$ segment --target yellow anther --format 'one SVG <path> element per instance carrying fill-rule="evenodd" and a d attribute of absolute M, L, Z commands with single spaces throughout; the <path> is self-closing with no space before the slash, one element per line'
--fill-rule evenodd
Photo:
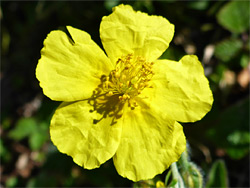
<path fill-rule="evenodd" d="M 146 83 L 144 82 L 142 83 L 141 84 L 140 82 L 139 87 L 142 88 L 144 87 Z"/>
<path fill-rule="evenodd" d="M 107 95 L 108 96 L 112 96 L 113 94 L 112 90 L 111 92 L 110 90 Z"/>
<path fill-rule="evenodd" d="M 121 78 L 122 80 L 126 80 L 126 75 L 123 74 Z"/>
<path fill-rule="evenodd" d="M 118 78 L 120 77 L 120 73 L 117 71 L 115 71 L 115 77 Z"/>
<path fill-rule="evenodd" d="M 128 63 L 125 68 L 126 69 L 128 69 L 132 66 L 130 65 L 132 64 Z"/>
<path fill-rule="evenodd" d="M 154 74 L 152 70 L 153 62 L 147 62 L 143 57 L 139 56 L 134 56 L 133 54 L 129 54 L 121 57 L 117 60 L 115 70 L 111 71 L 110 75 L 105 77 L 103 81 L 101 91 L 96 91 L 98 95 L 102 93 L 100 92 L 104 92 L 104 97 L 107 97 L 117 95 L 121 103 L 126 103 L 133 109 L 139 105 L 135 102 L 134 97 L 141 94 L 144 88 L 152 87 L 149 82 Z M 144 96 L 139 96 L 142 97 Z"/>
<path fill-rule="evenodd" d="M 125 94 L 122 96 L 125 101 L 128 97 L 127 96 L 129 95 Z"/>

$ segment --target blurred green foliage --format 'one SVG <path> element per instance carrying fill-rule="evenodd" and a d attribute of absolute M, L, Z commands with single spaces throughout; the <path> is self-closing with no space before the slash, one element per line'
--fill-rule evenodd
<path fill-rule="evenodd" d="M 225 40 L 220 42 L 216 45 L 215 50 L 215 56 L 219 59 L 225 62 L 229 61 L 238 54 L 241 49 L 243 45 L 242 41 L 238 39 L 227 39 Z"/>
<path fill-rule="evenodd" d="M 13 129 L 9 132 L 8 136 L 13 139 L 19 141 L 27 137 L 28 137 L 29 145 L 29 147 L 33 150 L 39 150 L 48 139 L 48 124 L 43 122 L 44 123 L 37 123 L 35 119 L 33 118 L 22 118 L 18 120 L 16 125 L 14 129 Z"/>
<path fill-rule="evenodd" d="M 223 160 L 218 160 L 216 161 L 215 161 L 210 171 L 209 171 L 207 184 L 206 185 L 207 188 L 220 187 L 228 187 L 228 181 L 227 170 L 225 164 Z"/>
<path fill-rule="evenodd" d="M 87 31 L 96 43 L 101 46 L 101 41 L 99 35 L 99 26 L 102 17 L 111 13 L 112 7 L 121 3 L 130 4 L 137 10 L 166 17 L 169 21 L 175 25 L 175 35 L 168 49 L 161 57 L 178 61 L 184 54 L 196 54 L 202 62 L 212 90 L 214 95 L 214 103 L 211 112 L 202 120 L 194 124 L 183 124 L 185 133 L 190 145 L 190 153 L 191 159 L 187 158 L 187 168 L 179 168 L 180 174 L 187 177 L 185 181 L 191 178 L 198 180 L 202 177 L 206 183 L 206 187 L 249 187 L 249 146 L 250 142 L 249 125 L 249 32 L 250 20 L 249 1 L 189 1 L 183 2 L 175 0 L 163 1 L 142 0 L 138 1 L 105 0 L 105 1 L 2 1 L 0 14 L 1 24 L 1 123 L 0 131 L 1 187 L 79 187 L 88 186 L 109 187 L 120 186 L 133 187 L 177 186 L 170 169 L 151 180 L 138 182 L 134 184 L 118 175 L 111 160 L 104 164 L 98 169 L 89 171 L 77 166 L 70 157 L 58 152 L 49 139 L 49 125 L 51 116 L 59 103 L 50 100 L 44 96 L 38 82 L 35 77 L 35 70 L 46 35 L 51 31 L 57 29 L 65 29 L 66 24 Z M 189 173 L 199 171 L 191 177 Z"/>
<path fill-rule="evenodd" d="M 250 3 L 249 1 L 233 1 L 229 3 L 228 3 L 220 9 L 220 10 L 217 15 L 218 22 L 225 28 L 232 32 L 239 33 L 245 32 L 249 29 L 250 23 L 249 21 L 250 13 L 249 9 Z"/>

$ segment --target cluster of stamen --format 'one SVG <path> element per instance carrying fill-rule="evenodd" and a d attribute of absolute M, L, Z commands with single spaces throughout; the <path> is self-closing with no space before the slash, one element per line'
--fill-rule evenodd
<path fill-rule="evenodd" d="M 138 105 L 133 98 L 141 93 L 144 88 L 150 87 L 149 82 L 154 74 L 152 70 L 153 62 L 146 62 L 145 59 L 139 56 L 134 56 L 133 54 L 129 54 L 126 56 L 124 56 L 118 59 L 116 63 L 116 68 L 107 76 L 105 76 L 104 81 L 102 85 L 103 92 L 108 96 L 118 95 L 121 102 L 125 102 L 128 101 L 128 105 L 132 108 L 136 107 Z"/>

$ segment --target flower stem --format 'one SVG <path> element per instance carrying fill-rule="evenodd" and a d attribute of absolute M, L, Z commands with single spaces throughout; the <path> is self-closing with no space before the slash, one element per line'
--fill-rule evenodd
<path fill-rule="evenodd" d="M 174 188 L 185 188 L 181 175 L 180 175 L 177 167 L 176 162 L 175 162 L 171 164 L 172 176 L 173 174 L 173 180 L 177 180 L 177 182 L 174 186 Z"/>

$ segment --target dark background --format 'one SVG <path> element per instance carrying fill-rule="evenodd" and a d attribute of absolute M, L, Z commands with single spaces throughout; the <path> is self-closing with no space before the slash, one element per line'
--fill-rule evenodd
<path fill-rule="evenodd" d="M 51 30 L 64 29 L 67 24 L 88 32 L 96 43 L 102 46 L 99 36 L 99 26 L 102 17 L 112 12 L 112 7 L 121 3 L 133 5 L 134 9 L 156 15 L 160 15 L 166 18 L 175 25 L 175 36 L 168 49 L 161 57 L 178 61 L 184 54 L 196 54 L 203 63 L 204 69 L 214 95 L 214 103 L 212 109 L 203 120 L 192 124 L 183 124 L 185 133 L 190 146 L 191 160 L 197 164 L 202 169 L 206 186 L 212 186 L 223 187 L 223 182 L 229 182 L 228 187 L 249 187 L 249 145 L 250 141 L 249 126 L 249 14 L 249 1 L 230 2 L 226 1 L 155 1 L 146 0 L 142 1 L 5 1 L 1 1 L 1 10 L 0 14 L 1 24 L 1 124 L 0 132 L 1 138 L 0 146 L 1 166 L 0 170 L 1 176 L 1 187 L 75 187 L 92 186 L 111 187 L 124 186 L 129 187 L 133 186 L 133 182 L 123 178 L 118 175 L 111 160 L 104 164 L 100 168 L 91 171 L 83 169 L 75 164 L 70 157 L 58 152 L 49 139 L 49 125 L 50 119 L 59 103 L 51 100 L 44 96 L 35 75 L 35 70 L 45 38 Z M 156 178 L 164 180 L 167 171 Z M 218 158 L 225 166 L 216 166 Z M 212 176 L 222 180 L 212 182 Z M 143 186 L 150 186 L 145 183 Z"/>

